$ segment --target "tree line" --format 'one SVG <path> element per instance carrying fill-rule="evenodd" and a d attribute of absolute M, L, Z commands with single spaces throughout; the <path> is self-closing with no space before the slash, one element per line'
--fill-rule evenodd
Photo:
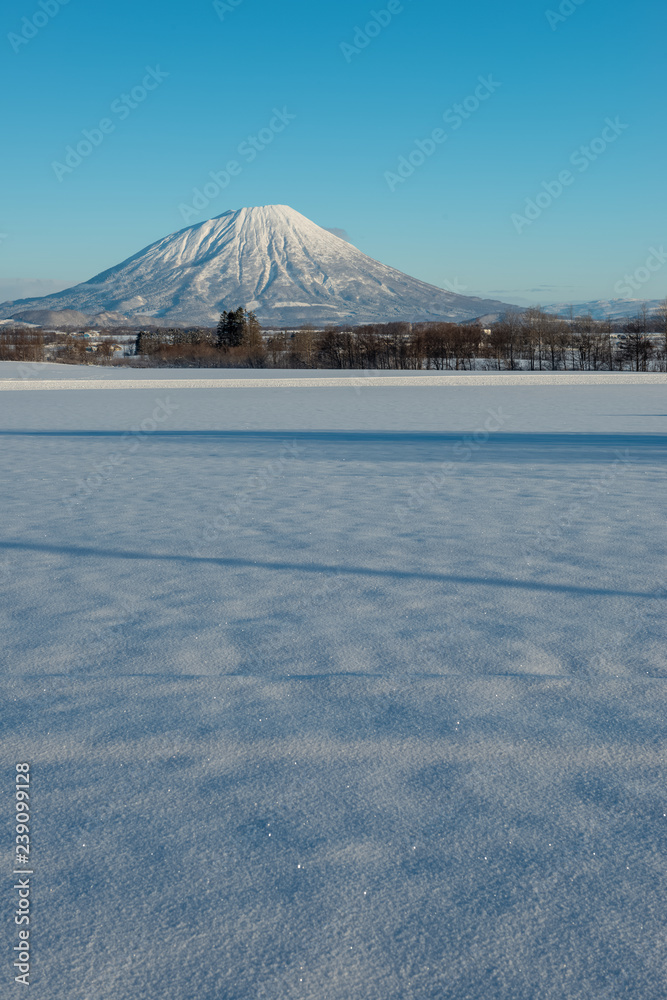
<path fill-rule="evenodd" d="M 13 328 L 9 327 L 0 330 L 0 360 L 27 361 L 44 361 L 46 337 L 41 330 L 27 330 L 23 328 Z"/>
<path fill-rule="evenodd" d="M 34 361 L 55 360 L 72 363 L 107 363 L 175 367 L 240 367 L 265 368 L 411 370 L 496 370 L 667 371 L 667 302 L 659 313 L 649 314 L 644 306 L 636 316 L 622 321 L 597 320 L 589 315 L 558 318 L 537 307 L 521 311 L 510 309 L 500 320 L 486 327 L 474 323 L 460 324 L 447 322 L 371 324 L 331 327 L 321 330 L 306 326 L 294 331 L 263 331 L 255 316 L 242 308 L 222 313 L 217 327 L 153 328 L 133 332 L 136 337 L 136 357 L 112 362 L 112 344 L 102 341 L 93 355 L 86 350 L 86 341 L 73 334 L 56 334 L 22 328 L 0 330 L 0 360 Z"/>
<path fill-rule="evenodd" d="M 80 364 L 91 363 L 102 364 L 110 362 L 114 353 L 115 343 L 107 340 L 100 342 L 96 347 L 95 355 L 91 355 L 88 350 L 90 343 L 73 333 L 64 333 L 46 332 L 38 328 L 7 327 L 0 330 L 0 360 L 8 361 L 35 362 L 55 361 L 63 363 Z"/>
<path fill-rule="evenodd" d="M 182 366 L 405 370 L 533 370 L 632 371 L 667 370 L 667 308 L 657 317 L 644 310 L 626 321 L 595 320 L 592 316 L 556 317 L 539 308 L 508 311 L 499 321 L 484 329 L 480 324 L 433 323 L 395 323 L 332 327 L 320 331 L 304 325 L 300 330 L 263 333 L 255 317 L 242 309 L 222 314 L 217 329 L 155 329 L 139 333 L 136 352 L 146 364 Z"/>
<path fill-rule="evenodd" d="M 171 366 L 223 367 L 265 367 L 267 358 L 261 327 L 255 315 L 240 307 L 236 310 L 222 313 L 216 329 L 196 327 L 141 330 L 138 334 L 136 344 L 136 355 L 153 363 Z"/>

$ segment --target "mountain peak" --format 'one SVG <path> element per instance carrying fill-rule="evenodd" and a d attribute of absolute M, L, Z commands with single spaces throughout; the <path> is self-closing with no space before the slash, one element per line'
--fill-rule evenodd
<path fill-rule="evenodd" d="M 249 206 L 227 211 L 208 221 L 212 221 L 233 217 L 243 221 L 254 220 L 262 220 L 276 224 L 289 220 L 301 220 L 308 223 L 307 218 L 289 206 L 280 204 L 272 204 L 259 206 Z M 200 223 L 188 228 L 196 228 Z"/>

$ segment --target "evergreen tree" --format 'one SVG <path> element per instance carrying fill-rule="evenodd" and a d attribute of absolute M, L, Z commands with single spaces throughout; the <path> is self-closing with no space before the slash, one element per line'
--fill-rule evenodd
<path fill-rule="evenodd" d="M 240 346 L 243 341 L 248 325 L 248 317 L 243 307 L 239 307 L 236 311 L 224 311 L 220 316 L 217 331 L 217 347 L 224 350 L 234 347 Z"/>

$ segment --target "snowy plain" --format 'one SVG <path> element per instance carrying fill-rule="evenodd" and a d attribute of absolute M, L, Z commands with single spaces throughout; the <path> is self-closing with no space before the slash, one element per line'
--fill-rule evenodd
<path fill-rule="evenodd" d="M 665 772 L 667 562 L 665 558 L 667 406 L 665 378 L 510 384 L 500 376 L 476 385 L 455 374 L 457 388 L 359 385 L 245 388 L 171 387 L 172 380 L 258 378 L 258 372 L 154 372 L 1 363 L 0 381 L 21 380 L 24 391 L 0 391 L 3 485 L 0 557 L 3 615 L 2 743 L 6 789 L 19 758 L 33 762 L 35 854 L 34 982 L 41 1000 L 293 1000 L 603 1000 L 664 997 L 667 800 Z M 141 388 L 26 390 L 31 379 L 142 379 Z"/>

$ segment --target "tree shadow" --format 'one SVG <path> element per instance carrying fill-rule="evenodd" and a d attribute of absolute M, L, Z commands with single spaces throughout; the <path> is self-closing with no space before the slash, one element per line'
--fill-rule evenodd
<path fill-rule="evenodd" d="M 290 573 L 303 573 L 341 577 L 354 576 L 398 580 L 417 580 L 448 584 L 526 590 L 537 592 L 608 597 L 621 597 L 663 601 L 667 600 L 667 595 L 664 591 L 650 592 L 559 584 L 499 577 L 491 577 L 353 566 L 340 566 L 315 563 L 303 563 L 282 561 L 274 562 L 238 558 L 208 556 L 197 553 L 156 553 L 126 550 L 116 550 L 90 546 L 56 545 L 28 542 L 0 541 L 0 550 L 48 553 L 67 556 L 154 562 L 174 562 L 183 564 L 208 565 L 231 569 L 254 569 Z"/>

